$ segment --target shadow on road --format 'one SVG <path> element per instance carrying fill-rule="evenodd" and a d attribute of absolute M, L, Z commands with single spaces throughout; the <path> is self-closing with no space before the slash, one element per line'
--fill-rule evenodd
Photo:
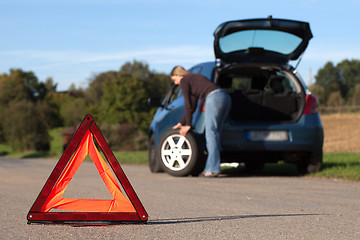
<path fill-rule="evenodd" d="M 321 214 L 272 214 L 268 215 L 248 215 L 230 216 L 226 216 L 206 217 L 188 218 L 168 219 L 159 219 L 149 220 L 147 224 L 154 225 L 174 224 L 185 223 L 206 222 L 216 221 L 233 220 L 239 219 L 256 218 L 280 217 L 291 217 L 308 216 L 312 216 L 323 215 Z"/>
<path fill-rule="evenodd" d="M 223 168 L 221 172 L 221 177 L 241 177 L 262 176 L 278 176 L 291 177 L 291 176 L 295 177 L 302 176 L 299 172 L 296 165 L 294 164 L 282 163 L 278 163 L 280 164 L 265 164 L 264 168 L 257 170 L 250 170 L 246 169 L 246 167 L 240 165 L 240 166 L 232 168 Z"/>

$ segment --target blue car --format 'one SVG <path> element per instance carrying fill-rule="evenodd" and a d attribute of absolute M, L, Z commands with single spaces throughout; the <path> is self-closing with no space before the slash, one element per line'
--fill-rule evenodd
<path fill-rule="evenodd" d="M 202 74 L 229 92 L 232 99 L 232 107 L 224 126 L 222 141 L 221 161 L 243 163 L 249 170 L 259 170 L 267 163 L 275 163 L 281 161 L 297 164 L 300 173 L 304 174 L 319 171 L 322 165 L 323 153 L 323 128 L 318 109 L 317 99 L 309 90 L 296 69 L 288 63 L 293 60 L 298 60 L 306 48 L 312 36 L 309 24 L 305 22 L 281 19 L 268 18 L 230 21 L 221 24 L 214 32 L 214 43 L 215 61 L 201 63 L 190 68 L 190 72 Z M 204 169 L 207 153 L 204 134 L 205 128 L 204 116 L 202 103 L 198 102 L 198 108 L 194 114 L 192 124 L 193 130 L 184 137 L 171 128 L 180 121 L 184 113 L 184 99 L 180 88 L 174 85 L 162 101 L 158 101 L 158 109 L 149 128 L 149 167 L 152 172 L 159 172 L 164 171 L 174 176 L 197 175 Z"/>

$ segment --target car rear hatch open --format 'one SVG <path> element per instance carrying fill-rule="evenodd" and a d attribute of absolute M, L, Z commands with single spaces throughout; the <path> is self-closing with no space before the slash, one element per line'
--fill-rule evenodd
<path fill-rule="evenodd" d="M 215 57 L 227 63 L 255 62 L 260 63 L 275 63 L 282 64 L 292 60 L 296 60 L 305 50 L 312 36 L 309 24 L 305 22 L 281 19 L 274 19 L 270 16 L 269 18 L 232 21 L 225 22 L 218 26 L 214 33 L 214 47 Z"/>

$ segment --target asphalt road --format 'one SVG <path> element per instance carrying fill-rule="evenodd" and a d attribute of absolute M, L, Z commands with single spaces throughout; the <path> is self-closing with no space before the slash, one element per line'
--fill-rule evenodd
<path fill-rule="evenodd" d="M 206 179 L 193 177 L 177 178 L 164 174 L 151 174 L 147 166 L 137 165 L 121 165 L 149 215 L 148 224 L 126 224 L 102 226 L 86 226 L 27 224 L 26 215 L 56 164 L 57 160 L 33 159 L 12 159 L 0 158 L 0 233 L 0 239 L 327 239 L 360 239 L 360 184 L 352 182 L 295 176 L 291 177 L 270 176 L 272 177 L 225 176 L 214 179 Z M 92 162 L 85 162 L 80 167 L 64 194 L 65 197 L 82 198 L 106 198 L 110 196 Z"/>

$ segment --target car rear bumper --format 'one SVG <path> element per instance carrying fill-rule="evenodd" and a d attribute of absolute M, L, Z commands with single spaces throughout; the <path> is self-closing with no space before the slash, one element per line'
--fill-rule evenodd
<path fill-rule="evenodd" d="M 229 124 L 224 128 L 222 146 L 224 151 L 278 151 L 282 152 L 295 151 L 314 152 L 322 149 L 324 136 L 323 129 L 320 118 L 318 114 L 313 114 L 311 115 L 306 115 L 301 117 L 298 122 L 293 123 L 273 124 L 249 124 L 233 125 Z M 249 136 L 250 131 L 266 131 L 270 132 L 275 131 L 284 131 L 288 135 L 286 140 L 252 140 Z"/>

